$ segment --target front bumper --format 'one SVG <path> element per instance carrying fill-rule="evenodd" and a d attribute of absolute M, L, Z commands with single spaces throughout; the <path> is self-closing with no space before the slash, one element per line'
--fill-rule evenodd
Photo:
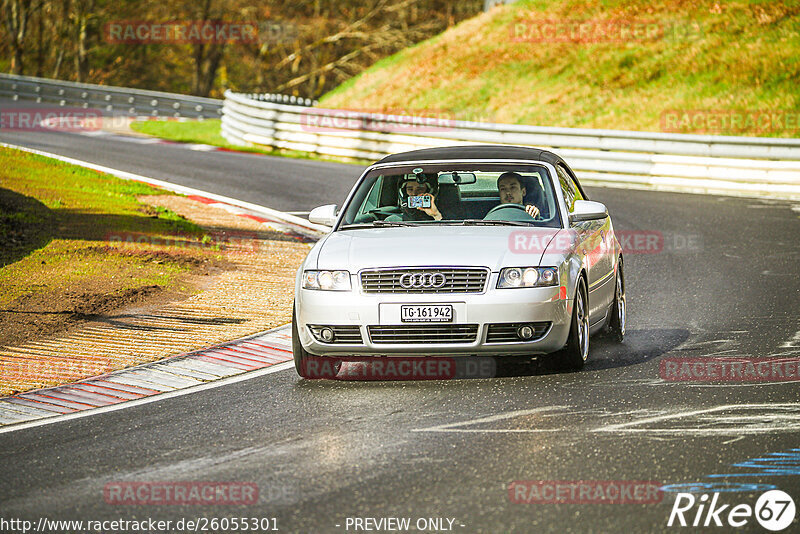
<path fill-rule="evenodd" d="M 362 294 L 357 287 L 351 292 L 322 291 L 299 289 L 296 295 L 296 318 L 301 345 L 310 353 L 321 356 L 415 356 L 518 355 L 546 354 L 560 349 L 566 344 L 571 318 L 571 301 L 566 298 L 566 290 L 560 287 L 503 289 L 494 289 L 498 273 L 491 273 L 487 291 L 480 293 L 416 294 Z M 466 343 L 374 343 L 367 328 L 371 326 L 409 325 L 398 321 L 398 309 L 400 304 L 452 304 L 454 309 L 453 325 L 477 325 L 477 334 L 474 341 Z M 541 337 L 531 341 L 492 343 L 486 341 L 489 324 L 548 322 L 552 324 Z M 362 342 L 358 344 L 321 342 L 312 335 L 308 325 L 358 326 Z M 440 326 L 444 323 L 414 323 L 417 327 Z"/>

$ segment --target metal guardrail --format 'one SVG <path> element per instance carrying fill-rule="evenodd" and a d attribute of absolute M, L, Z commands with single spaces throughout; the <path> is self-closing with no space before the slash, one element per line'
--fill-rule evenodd
<path fill-rule="evenodd" d="M 250 93 L 241 95 L 251 99 L 266 102 L 302 106 L 308 107 L 317 105 L 319 101 L 294 96 L 281 94 Z"/>
<path fill-rule="evenodd" d="M 122 114 L 136 116 L 167 117 L 180 117 L 201 119 L 220 118 L 223 100 L 171 93 L 92 84 L 77 83 L 59 80 L 8 74 L 0 74 L 0 96 L 14 100 L 26 100 L 56 104 L 60 106 L 72 106 L 87 109 L 96 109 L 108 114 Z"/>
<path fill-rule="evenodd" d="M 208 118 L 219 118 L 222 113 L 223 101 L 219 99 L 206 98 L 189 95 L 102 85 L 80 83 L 51 79 L 0 73 L 0 97 L 6 97 L 15 100 L 31 100 L 39 103 L 44 102 L 67 106 L 97 109 L 107 113 L 164 117 L 180 117 L 201 119 Z M 305 106 L 315 105 L 316 101 L 288 95 L 276 94 L 247 94 L 247 98 L 263 102 Z"/>
<path fill-rule="evenodd" d="M 403 117 L 287 105 L 258 97 L 226 91 L 222 121 L 222 133 L 231 144 L 250 145 L 310 152 L 322 155 L 374 160 L 392 153 L 423 148 L 464 144 L 487 143 L 535 146 L 554 150 L 567 159 L 585 184 L 681 191 L 800 199 L 800 139 L 791 139 L 675 134 L 610 130 L 559 128 Z"/>

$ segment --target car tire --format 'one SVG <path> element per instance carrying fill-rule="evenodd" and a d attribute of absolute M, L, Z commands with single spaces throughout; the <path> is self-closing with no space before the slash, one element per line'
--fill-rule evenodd
<path fill-rule="evenodd" d="M 341 361 L 336 358 L 316 356 L 307 352 L 303 347 L 300 341 L 297 326 L 296 313 L 293 305 L 292 330 L 292 343 L 293 357 L 296 371 L 301 378 L 310 379 L 331 379 L 335 378 L 341 367 Z"/>
<path fill-rule="evenodd" d="M 620 257 L 615 286 L 615 295 L 608 327 L 608 333 L 610 338 L 617 343 L 623 342 L 626 330 L 626 314 L 627 310 L 626 301 L 624 277 L 623 264 Z"/>
<path fill-rule="evenodd" d="M 589 343 L 588 301 L 585 280 L 581 277 L 578 282 L 574 301 L 570 327 L 567 342 L 564 348 L 553 355 L 551 361 L 558 370 L 575 371 L 582 369 L 588 356 Z"/>

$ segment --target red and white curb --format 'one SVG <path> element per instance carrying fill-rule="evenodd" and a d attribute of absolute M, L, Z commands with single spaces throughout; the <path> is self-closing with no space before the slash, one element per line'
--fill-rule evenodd
<path fill-rule="evenodd" d="M 35 390 L 0 399 L 0 433 L 43 423 L 45 419 L 57 418 L 51 422 L 81 415 L 86 415 L 150 401 L 154 401 L 259 376 L 291 367 L 292 356 L 290 324 L 276 329 L 242 339 L 95 377 L 62 386 Z"/>

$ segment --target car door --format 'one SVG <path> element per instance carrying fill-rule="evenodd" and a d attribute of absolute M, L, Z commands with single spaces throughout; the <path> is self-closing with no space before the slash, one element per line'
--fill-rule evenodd
<path fill-rule="evenodd" d="M 587 271 L 589 298 L 589 315 L 590 325 L 604 319 L 613 294 L 613 263 L 610 259 L 610 218 L 578 222 L 569 225 L 577 233 L 579 240 L 578 251 L 585 259 L 585 264 Z M 568 210 L 571 214 L 573 210 L 575 200 L 585 200 L 570 171 L 563 163 L 558 163 L 556 167 L 559 180 Z"/>

